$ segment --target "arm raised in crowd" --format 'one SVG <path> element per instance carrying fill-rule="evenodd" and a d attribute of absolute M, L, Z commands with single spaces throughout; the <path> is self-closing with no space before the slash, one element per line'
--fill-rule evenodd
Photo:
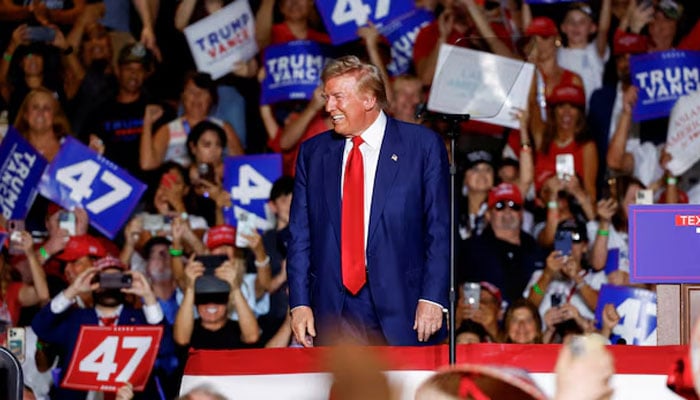
<path fill-rule="evenodd" d="M 194 327 L 194 309 L 195 283 L 196 279 L 203 275 L 205 269 L 201 262 L 194 261 L 194 255 L 190 257 L 184 271 L 184 279 L 185 285 L 184 292 L 184 296 L 176 315 L 175 322 L 173 328 L 173 338 L 176 344 L 183 346 L 189 345 Z"/>
<path fill-rule="evenodd" d="M 19 301 L 22 306 L 30 306 L 38 304 L 43 305 L 48 302 L 50 298 L 48 286 L 45 273 L 40 263 L 34 250 L 32 236 L 26 231 L 21 231 L 21 247 L 27 258 L 29 264 L 33 285 L 23 284 L 19 292 Z"/>
<path fill-rule="evenodd" d="M 256 14 L 255 29 L 256 38 L 259 49 L 263 49 L 271 43 L 271 35 L 274 12 L 275 0 L 261 0 L 260 5 Z M 184 0 L 183 3 L 184 3 L 190 0 Z"/>
<path fill-rule="evenodd" d="M 163 125 L 153 134 L 153 124 L 163 115 L 163 109 L 160 105 L 150 104 L 146 106 L 143 119 L 143 130 L 140 139 L 140 158 L 139 156 L 140 167 L 144 170 L 152 170 L 158 168 L 162 163 L 166 153 L 170 135 L 168 125 Z"/>
<path fill-rule="evenodd" d="M 463 0 L 467 7 L 467 9 L 481 36 L 486 42 L 493 53 L 502 56 L 512 58 L 516 58 L 516 56 L 500 37 L 498 37 L 493 30 L 481 6 L 480 6 L 473 0 Z"/>
<path fill-rule="evenodd" d="M 596 234 L 595 238 L 591 247 L 590 259 L 591 267 L 596 271 L 602 270 L 605 266 L 608 255 L 608 235 Z M 618 208 L 618 203 L 613 199 L 609 198 L 607 199 L 601 199 L 598 203 L 597 209 L 598 223 L 598 231 L 609 231 L 611 224 L 611 220 L 613 216 Z"/>
<path fill-rule="evenodd" d="M 318 85 L 313 93 L 312 98 L 298 117 L 285 124 L 280 139 L 280 146 L 283 151 L 288 151 L 295 147 L 300 141 L 309 125 L 317 114 L 325 107 L 325 100 L 322 94 L 323 92 L 323 85 Z"/>
<path fill-rule="evenodd" d="M 625 90 L 623 97 L 623 108 L 619 118 L 617 126 L 609 144 L 606 159 L 609 168 L 618 172 L 629 174 L 633 172 L 634 168 L 634 156 L 626 151 L 626 146 L 632 122 L 632 109 L 637 100 L 637 87 L 631 86 Z"/>
<path fill-rule="evenodd" d="M 215 276 L 229 284 L 231 289 L 229 303 L 238 315 L 241 332 L 241 340 L 245 343 L 256 343 L 259 339 L 260 333 L 260 329 L 255 315 L 248 304 L 241 290 L 241 287 L 245 271 L 243 263 L 228 260 L 215 270 Z"/>

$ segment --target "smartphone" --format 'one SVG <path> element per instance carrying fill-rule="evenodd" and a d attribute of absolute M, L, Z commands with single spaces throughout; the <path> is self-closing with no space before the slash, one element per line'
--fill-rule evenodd
<path fill-rule="evenodd" d="M 10 241 L 10 245 L 8 249 L 9 253 L 13 255 L 23 254 L 24 252 L 21 247 L 21 232 L 25 230 L 25 225 L 24 220 L 12 219 L 7 221 L 6 229 L 9 235 Z"/>
<path fill-rule="evenodd" d="M 556 159 L 555 163 L 556 167 L 556 173 L 559 178 L 566 180 L 570 177 L 575 175 L 574 164 L 574 156 L 570 152 L 565 154 L 560 154 L 556 155 Z"/>
<path fill-rule="evenodd" d="M 76 218 L 75 213 L 68 211 L 61 211 L 59 214 L 59 228 L 67 231 L 71 237 L 76 235 Z"/>
<path fill-rule="evenodd" d="M 163 229 L 164 223 L 164 216 L 159 214 L 145 214 L 143 217 L 143 229 L 150 232 L 154 234 Z"/>
<path fill-rule="evenodd" d="M 55 38 L 56 33 L 54 29 L 49 27 L 41 26 L 31 26 L 26 28 L 26 36 L 29 41 L 34 42 L 53 42 Z"/>
<path fill-rule="evenodd" d="M 201 262 L 205 268 L 205 273 L 212 275 L 214 274 L 214 270 L 223 264 L 224 262 L 228 261 L 228 257 L 225 255 L 200 255 L 195 258 L 195 260 Z"/>
<path fill-rule="evenodd" d="M 164 188 L 169 189 L 173 187 L 177 180 L 177 175 L 171 172 L 169 172 L 162 175 L 161 180 L 161 184 Z"/>
<path fill-rule="evenodd" d="M 570 231 L 558 230 L 555 235 L 554 250 L 560 251 L 562 255 L 568 256 L 571 255 L 573 242 L 572 239 L 572 235 Z"/>
<path fill-rule="evenodd" d="M 653 204 L 653 191 L 650 189 L 639 189 L 636 195 L 636 204 L 648 205 Z"/>
<path fill-rule="evenodd" d="M 198 176 L 200 180 L 204 180 L 211 183 L 216 183 L 215 171 L 213 165 L 208 163 L 200 163 L 197 167 Z"/>
<path fill-rule="evenodd" d="M 480 294 L 481 288 L 479 283 L 471 282 L 467 282 L 462 285 L 463 296 L 465 304 L 469 305 L 472 309 L 478 309 L 480 304 Z"/>
<path fill-rule="evenodd" d="M 114 289 L 129 288 L 132 286 L 133 278 L 131 274 L 120 272 L 115 273 L 100 273 L 98 279 L 100 288 L 109 289 Z"/>
<path fill-rule="evenodd" d="M 563 302 L 563 297 L 564 297 L 562 293 L 553 293 L 550 295 L 551 307 L 559 307 Z"/>
<path fill-rule="evenodd" d="M 9 329 L 8 334 L 7 347 L 20 362 L 24 362 L 26 348 L 25 344 L 26 342 L 25 327 L 13 327 Z"/>
<path fill-rule="evenodd" d="M 242 211 L 238 216 L 238 220 L 236 230 L 235 245 L 240 248 L 248 247 L 249 243 L 247 239 L 242 235 L 251 235 L 255 229 L 254 215 L 246 211 Z"/>

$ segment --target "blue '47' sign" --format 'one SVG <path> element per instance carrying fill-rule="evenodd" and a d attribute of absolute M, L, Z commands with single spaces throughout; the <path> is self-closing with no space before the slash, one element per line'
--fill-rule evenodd
<path fill-rule="evenodd" d="M 621 338 L 625 340 L 627 344 L 644 345 L 656 345 L 657 311 L 657 301 L 656 294 L 648 290 L 637 288 L 610 285 L 606 284 L 601 287 L 595 315 L 598 329 L 601 325 L 603 308 L 609 303 L 614 305 L 621 321 L 614 327 L 610 339 L 614 344 Z"/>
<path fill-rule="evenodd" d="M 231 195 L 233 206 L 231 211 L 225 213 L 224 217 L 226 224 L 238 226 L 237 222 L 241 213 L 248 213 L 248 218 L 252 218 L 256 229 L 265 230 L 272 228 L 268 217 L 267 204 L 273 183 L 281 176 L 282 166 L 281 155 L 277 153 L 264 155 L 227 157 L 224 161 L 224 187 L 228 189 Z"/>
<path fill-rule="evenodd" d="M 130 215 L 145 190 L 146 185 L 134 178 L 122 169 L 73 138 L 67 137 L 63 143 L 59 152 L 49 165 L 41 179 L 39 190 L 42 195 L 68 209 L 79 207 L 85 209 L 93 226 L 108 237 L 113 238 Z"/>
<path fill-rule="evenodd" d="M 338 0 L 334 1 L 322 0 L 316 0 L 316 6 L 323 19 L 333 44 L 338 44 L 357 39 L 357 29 L 366 25 L 370 21 L 379 27 L 388 21 L 393 20 L 414 9 L 414 2 L 405 0 Z"/>

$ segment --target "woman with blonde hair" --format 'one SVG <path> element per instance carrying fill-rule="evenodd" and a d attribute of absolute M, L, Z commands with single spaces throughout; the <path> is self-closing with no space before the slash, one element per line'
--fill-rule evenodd
<path fill-rule="evenodd" d="M 70 125 L 58 101 L 54 96 L 53 92 L 43 87 L 39 87 L 32 90 L 28 93 L 19 108 L 14 126 L 25 139 L 41 154 L 50 162 L 60 150 L 61 139 L 70 134 Z"/>

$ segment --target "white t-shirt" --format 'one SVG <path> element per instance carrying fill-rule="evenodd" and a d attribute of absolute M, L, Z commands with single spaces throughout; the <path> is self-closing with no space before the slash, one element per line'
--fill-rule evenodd
<path fill-rule="evenodd" d="M 626 232 L 619 232 L 610 224 L 608 239 L 608 250 L 618 248 L 619 252 L 618 269 L 623 271 L 629 273 L 629 258 L 628 235 Z M 594 220 L 587 223 L 587 233 L 589 238 L 590 250 L 593 247 L 599 226 L 598 222 Z"/>
<path fill-rule="evenodd" d="M 559 47 L 557 54 L 557 60 L 559 65 L 580 75 L 583 81 L 587 105 L 593 92 L 602 86 L 603 77 L 605 65 L 609 56 L 609 48 L 607 48 L 604 57 L 599 56 L 596 44 L 594 40 L 582 49 L 576 49 Z"/>
<path fill-rule="evenodd" d="M 556 295 L 561 296 L 562 305 L 567 302 L 573 305 L 578 310 L 582 317 L 591 320 L 595 318 L 594 310 L 590 310 L 577 290 L 573 281 L 566 279 L 555 279 L 550 282 L 547 288 L 539 307 L 539 312 L 544 322 L 544 314 L 552 307 L 552 295 Z M 607 283 L 607 277 L 603 271 L 596 272 L 591 270 L 584 277 L 584 282 L 594 289 L 599 290 L 604 283 Z M 542 275 L 543 271 L 541 269 L 534 272 L 522 296 L 527 298 L 532 288 Z"/>

